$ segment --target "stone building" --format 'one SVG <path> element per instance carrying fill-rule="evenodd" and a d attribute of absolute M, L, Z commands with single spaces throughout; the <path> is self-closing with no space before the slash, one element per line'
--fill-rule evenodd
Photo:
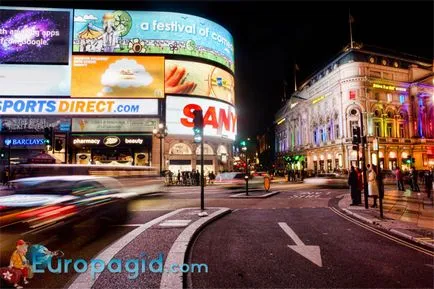
<path fill-rule="evenodd" d="M 352 165 L 356 165 L 362 154 L 361 145 L 358 149 L 352 145 L 353 127 L 363 127 L 362 135 L 367 137 L 366 162 L 376 164 L 378 159 L 383 169 L 390 170 L 398 166 L 406 169 L 412 164 L 418 169 L 426 169 L 434 167 L 434 105 L 433 60 L 408 55 L 365 46 L 359 46 L 355 48 L 347 48 L 324 67 L 302 84 L 275 116 L 275 146 L 277 157 L 277 167 L 282 169 L 289 165 L 298 169 L 303 165 L 309 172 L 329 172 L 348 169 Z M 379 151 L 374 150 L 373 143 L 374 139 L 378 141 Z"/>

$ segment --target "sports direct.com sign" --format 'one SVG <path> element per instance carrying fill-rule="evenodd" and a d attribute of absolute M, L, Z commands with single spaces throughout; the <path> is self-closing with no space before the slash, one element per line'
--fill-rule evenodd
<path fill-rule="evenodd" d="M 191 135 L 193 138 L 193 111 L 197 109 L 203 110 L 204 122 L 204 136 L 224 138 L 232 140 L 235 140 L 237 132 L 237 118 L 235 108 L 229 104 L 218 101 L 188 97 L 181 97 L 167 96 L 166 105 L 166 121 L 169 134 L 182 135 Z"/>

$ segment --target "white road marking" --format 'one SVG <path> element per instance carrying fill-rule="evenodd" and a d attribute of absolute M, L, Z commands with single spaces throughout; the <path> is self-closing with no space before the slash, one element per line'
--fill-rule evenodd
<path fill-rule="evenodd" d="M 321 257 L 320 248 L 319 246 L 305 245 L 303 242 L 289 226 L 284 222 L 279 222 L 278 224 L 282 229 L 296 244 L 297 245 L 288 245 L 288 247 L 307 259 L 313 263 L 320 267 L 322 267 L 322 261 Z"/>

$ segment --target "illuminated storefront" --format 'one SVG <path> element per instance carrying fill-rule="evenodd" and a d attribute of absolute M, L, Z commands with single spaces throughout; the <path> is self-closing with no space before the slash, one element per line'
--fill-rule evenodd
<path fill-rule="evenodd" d="M 398 166 L 404 169 L 414 166 L 418 169 L 427 169 L 433 166 L 434 160 L 433 150 L 434 142 L 434 108 L 433 61 L 429 59 L 425 61 L 374 49 L 369 47 L 347 49 L 312 77 L 308 79 L 275 116 L 276 148 L 278 159 L 286 156 L 307 155 L 307 169 L 315 173 L 348 170 L 350 166 L 359 166 L 363 150 L 352 145 L 353 127 L 360 127 L 360 120 L 363 119 L 364 133 L 367 137 L 366 159 L 368 163 L 379 164 L 386 170 L 391 170 Z M 379 152 L 373 150 L 373 140 L 378 139 Z"/>

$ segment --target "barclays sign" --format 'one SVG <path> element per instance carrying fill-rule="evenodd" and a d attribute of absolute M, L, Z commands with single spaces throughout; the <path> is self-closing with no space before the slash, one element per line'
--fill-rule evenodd
<path fill-rule="evenodd" d="M 45 139 L 43 138 L 6 138 L 4 141 L 4 145 L 9 146 L 41 146 L 45 144 Z"/>

